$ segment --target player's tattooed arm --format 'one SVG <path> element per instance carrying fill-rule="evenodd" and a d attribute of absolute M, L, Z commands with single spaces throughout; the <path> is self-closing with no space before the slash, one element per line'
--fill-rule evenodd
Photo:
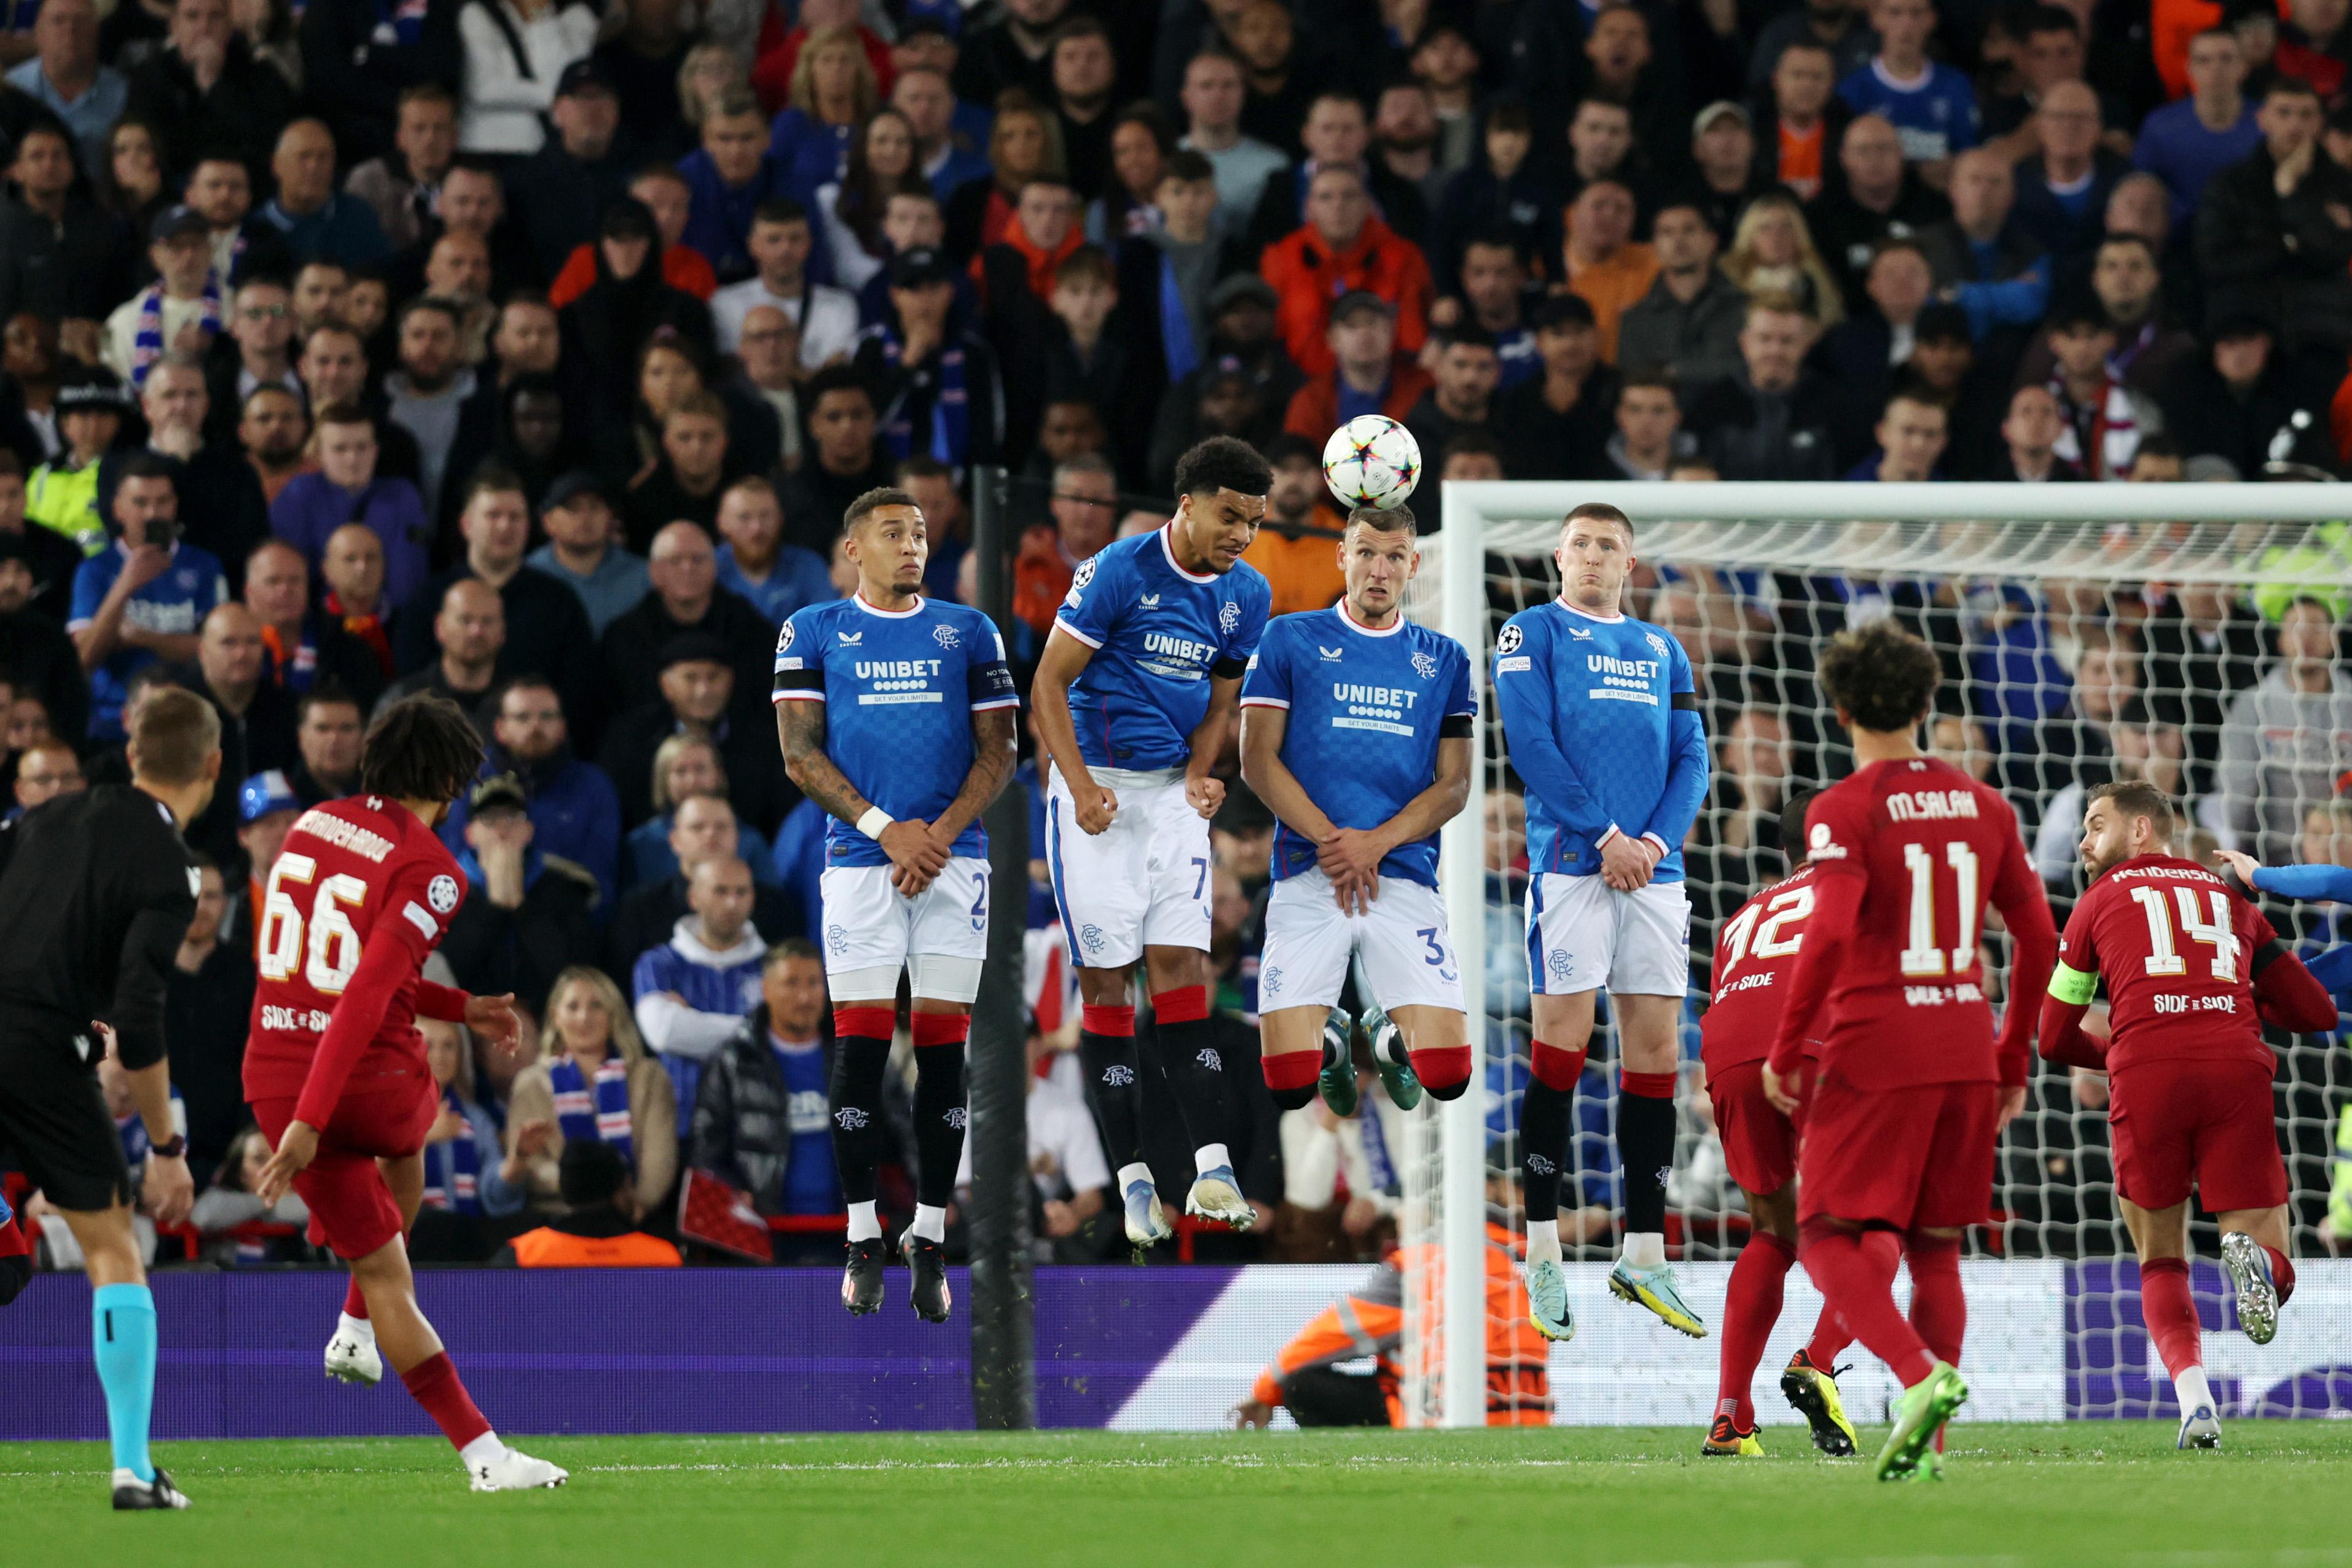
<path fill-rule="evenodd" d="M 1018 709 L 1009 707 L 981 710 L 971 715 L 975 757 L 958 795 L 930 826 L 931 837 L 941 847 L 950 847 L 1000 794 L 1018 762 L 1014 723 Z"/>
<path fill-rule="evenodd" d="M 824 749 L 824 718 L 821 703 L 789 700 L 777 704 L 780 740 L 788 775 L 803 795 L 843 821 L 856 825 L 874 805 L 848 781 Z M 933 843 L 927 823 L 910 820 L 891 822 L 876 839 L 893 864 L 892 885 L 909 898 L 922 891 L 947 864 L 947 852 Z"/>

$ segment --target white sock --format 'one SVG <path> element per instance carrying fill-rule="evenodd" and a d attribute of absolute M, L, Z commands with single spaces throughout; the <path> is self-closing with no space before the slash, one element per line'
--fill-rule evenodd
<path fill-rule="evenodd" d="M 944 1243 L 944 1207 L 918 1204 L 910 1228 L 911 1235 L 937 1243 Z"/>
<path fill-rule="evenodd" d="M 1222 1142 L 1204 1144 L 1195 1151 L 1196 1173 L 1203 1175 L 1220 1167 L 1230 1166 L 1231 1159 L 1226 1145 Z"/>
<path fill-rule="evenodd" d="M 1666 1261 L 1663 1233 L 1628 1233 L 1625 1237 L 1621 1259 L 1631 1268 L 1645 1269 L 1663 1267 Z"/>
<path fill-rule="evenodd" d="M 2201 1406 L 2218 1415 L 2218 1406 L 2213 1400 L 2204 1368 L 2200 1364 L 2186 1369 L 2173 1379 L 2179 1402 L 2185 1415 Z"/>
<path fill-rule="evenodd" d="M 376 1337 L 372 1320 L 353 1317 L 347 1313 L 339 1313 L 338 1333 L 351 1337 L 365 1344 L 374 1345 Z"/>
<path fill-rule="evenodd" d="M 855 1242 L 879 1238 L 880 1233 L 876 1201 L 870 1200 L 848 1205 L 847 1241 Z"/>
<path fill-rule="evenodd" d="M 1152 1173 L 1147 1163 L 1140 1162 L 1134 1162 L 1119 1167 L 1117 1173 L 1118 1182 L 1122 1194 L 1133 1184 L 1140 1182 L 1148 1185 L 1153 1185 Z"/>
<path fill-rule="evenodd" d="M 1526 1226 L 1528 1261 L 1531 1264 L 1541 1262 L 1558 1262 L 1562 1259 L 1557 1220 L 1548 1221 L 1528 1221 Z"/>
<path fill-rule="evenodd" d="M 507 1449 L 494 1431 L 487 1431 L 460 1449 L 460 1459 L 469 1470 L 477 1465 L 488 1462 L 501 1457 Z"/>

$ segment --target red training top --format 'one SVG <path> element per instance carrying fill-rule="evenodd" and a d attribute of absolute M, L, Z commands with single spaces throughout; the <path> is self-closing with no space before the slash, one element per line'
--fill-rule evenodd
<path fill-rule="evenodd" d="M 1810 807 L 1808 843 L 1817 897 L 1769 1064 L 1783 1079 L 1796 1068 L 1806 1037 L 1819 1037 L 1822 1066 L 1864 1091 L 1953 1082 L 2024 1084 L 2032 1032 L 2054 963 L 2056 932 L 2044 896 L 2026 857 L 2014 814 L 2001 795 L 1942 761 L 1921 757 L 1874 763 L 1819 795 Z M 1988 890 L 2014 942 L 2007 1011 L 1996 1046 L 1980 948 Z"/>
<path fill-rule="evenodd" d="M 347 1087 L 373 1091 L 404 1078 L 425 1089 L 432 1082 L 415 1016 L 462 1019 L 467 994 L 423 980 L 419 972 L 465 897 L 465 880 L 453 857 L 427 826 L 398 803 L 369 795 L 320 805 L 299 817 L 269 874 L 257 952 L 259 975 L 243 1072 L 247 1100 L 299 1097 L 294 1117 L 315 1128 L 326 1125 Z"/>

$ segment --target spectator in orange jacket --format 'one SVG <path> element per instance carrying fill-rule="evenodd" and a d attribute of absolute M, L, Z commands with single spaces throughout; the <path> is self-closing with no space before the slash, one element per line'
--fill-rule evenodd
<path fill-rule="evenodd" d="M 1634 198 L 1628 186 L 1608 178 L 1588 184 L 1564 215 L 1563 270 L 1566 290 L 1583 298 L 1593 309 L 1601 362 L 1615 365 L 1620 319 L 1625 309 L 1643 298 L 1661 270 L 1652 246 L 1632 241 L 1635 213 Z"/>
<path fill-rule="evenodd" d="M 1416 354 L 1425 339 L 1427 312 L 1434 293 L 1430 270 L 1419 249 L 1376 217 L 1361 170 L 1336 165 L 1318 169 L 1307 192 L 1306 226 L 1265 250 L 1259 270 L 1278 295 L 1278 332 L 1286 350 L 1302 371 L 1312 376 L 1329 370 L 1335 360 L 1328 337 L 1334 301 L 1360 289 L 1377 297 L 1395 310 L 1397 347 Z"/>
<path fill-rule="evenodd" d="M 1024 531 L 1016 562 L 1013 613 L 1044 637 L 1050 634 L 1057 609 L 1072 585 L 1076 566 L 1110 543 L 1118 512 L 1117 477 L 1109 460 L 1097 453 L 1078 453 L 1057 464 L 1052 472 L 1051 524 L 1036 524 Z"/>
<path fill-rule="evenodd" d="M 1328 609 L 1339 599 L 1346 585 L 1339 562 L 1339 539 L 1346 519 L 1333 508 L 1322 472 L 1320 443 L 1285 430 L 1267 442 L 1263 450 L 1275 473 L 1265 521 L 1243 558 L 1266 577 L 1272 593 L 1269 616 Z"/>
<path fill-rule="evenodd" d="M 636 1229 L 620 1205 L 630 1180 L 628 1166 L 616 1146 L 589 1138 L 567 1141 L 560 1162 L 560 1193 L 568 1213 L 539 1228 L 517 1236 L 493 1260 L 499 1264 L 525 1268 L 679 1267 L 683 1260 L 676 1246 Z"/>
<path fill-rule="evenodd" d="M 1403 1370 L 1395 1359 L 1403 1337 L 1405 1271 L 1408 1263 L 1419 1264 L 1423 1311 L 1433 1310 L 1441 1297 L 1444 1259 L 1436 1245 L 1418 1244 L 1391 1254 L 1366 1281 L 1313 1320 L 1278 1352 L 1234 1414 L 1236 1425 L 1245 1428 L 1267 1426 L 1276 1407 L 1287 1407 L 1300 1426 L 1402 1426 L 1403 1414 L 1399 1395 Z M 1531 1326 L 1511 1232 L 1489 1221 L 1486 1256 L 1488 1426 L 1549 1426 L 1550 1417 L 1547 1345 Z M 1362 1356 L 1368 1342 L 1376 1353 L 1375 1370 L 1370 1377 L 1336 1372 L 1334 1364 Z"/>
<path fill-rule="evenodd" d="M 1285 413 L 1284 429 L 1316 445 L 1318 451 L 1334 429 L 1360 415 L 1380 414 L 1401 422 L 1433 384 L 1430 374 L 1411 357 L 1398 352 L 1398 324 L 1394 307 L 1376 294 L 1357 289 L 1341 296 L 1332 307 L 1325 335 L 1327 366 L 1295 392 Z"/>

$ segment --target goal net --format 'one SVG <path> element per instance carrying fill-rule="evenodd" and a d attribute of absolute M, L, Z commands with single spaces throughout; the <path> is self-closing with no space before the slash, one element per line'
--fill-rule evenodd
<path fill-rule="evenodd" d="M 2218 845 L 2283 861 L 2352 861 L 2351 525 L 2352 492 L 2312 485 L 1475 484 L 1446 485 L 1409 612 L 1465 643 L 1484 672 L 1505 619 L 1559 593 L 1552 551 L 1568 509 L 1605 500 L 1635 520 L 1638 566 L 1622 607 L 1677 638 L 1693 665 L 1713 765 L 1708 797 L 1685 848 L 1694 920 L 1667 1241 L 1694 1305 L 1719 1325 L 1726 1265 L 1747 1239 L 1748 1221 L 1711 1127 L 1696 1049 L 1715 933 L 1751 891 L 1784 874 L 1777 816 L 1788 791 L 1844 777 L 1853 758 L 1811 675 L 1820 645 L 1840 629 L 1890 616 L 1930 641 L 1946 669 L 1927 745 L 2008 796 L 2062 923 L 2083 882 L 2075 855 L 2084 790 L 2113 776 L 2145 776 L 2180 803 L 2200 858 Z M 1417 1425 L 1482 1424 L 1489 1369 L 1516 1357 L 1549 1363 L 1555 1422 L 1705 1421 L 1715 1399 L 1716 1342 L 1687 1342 L 1604 1290 L 1622 1208 L 1612 1135 L 1616 1051 L 1605 1008 L 1580 1097 L 1560 1202 L 1579 1336 L 1547 1353 L 1488 1302 L 1484 1268 L 1491 1224 L 1520 1236 L 1513 1135 L 1528 1068 L 1529 992 L 1525 965 L 1523 804 L 1487 683 L 1476 731 L 1483 758 L 1466 810 L 1444 833 L 1443 881 L 1464 968 L 1483 1093 L 1416 1114 L 1407 1144 L 1402 1222 L 1409 1265 L 1404 1405 Z M 2169 1385 L 2141 1326 L 2131 1247 L 2117 1210 L 2102 1079 L 2084 1082 L 2037 1060 L 2026 1111 L 2003 1136 L 1990 1225 L 1969 1238 L 1973 1414 L 2016 1418 L 2156 1415 L 2169 1410 Z M 2279 1133 L 2288 1159 L 2296 1255 L 2326 1256 L 2336 1125 L 2352 1096 L 2352 1068 L 2329 1037 L 2277 1036 Z M 2352 1411 L 2352 1386 L 2315 1347 L 2253 1347 L 2233 1330 L 2208 1215 L 2191 1232 L 2216 1394 L 2239 1415 Z M 2277 903 L 2268 912 L 2305 952 L 2352 937 L 2352 910 Z M 1819 1303 L 1800 1268 L 1758 1379 L 1763 1388 L 1811 1327 Z M 1885 1373 L 1864 1355 L 1847 1403 L 1875 1418 Z M 2315 1332 L 2352 1313 L 2350 1296 L 2295 1304 Z M 2006 967 L 1999 932 L 1987 939 L 1996 983 Z M 1772 1395 L 1759 1411 L 1794 1419 Z"/>

